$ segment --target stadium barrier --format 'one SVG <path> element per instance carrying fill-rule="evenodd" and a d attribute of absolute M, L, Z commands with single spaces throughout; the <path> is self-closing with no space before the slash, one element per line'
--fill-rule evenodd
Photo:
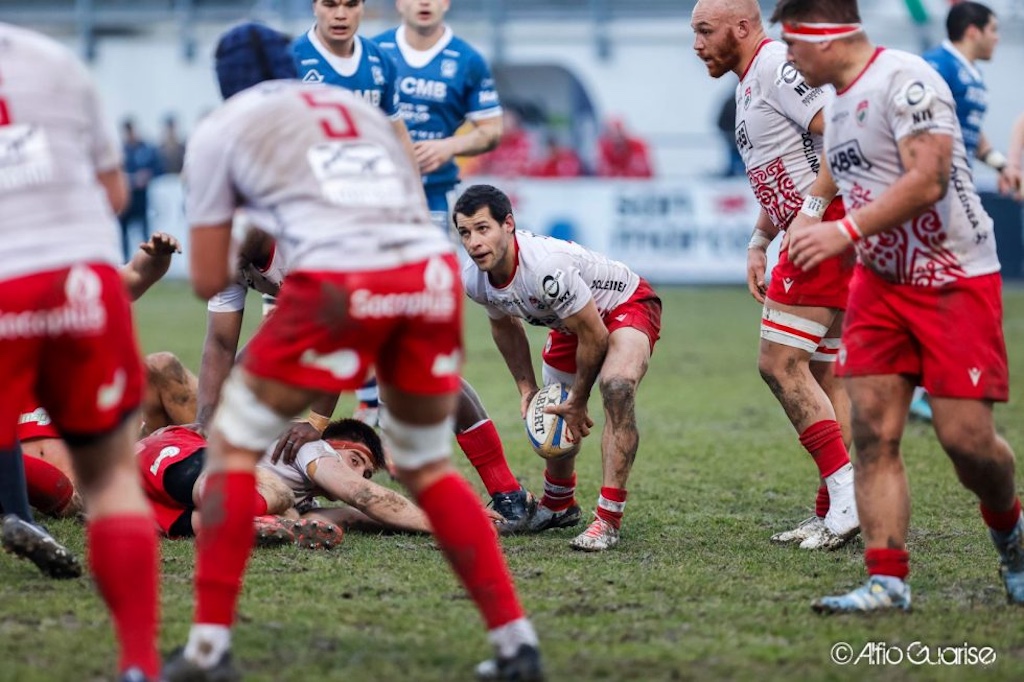
<path fill-rule="evenodd" d="M 509 194 L 516 209 L 517 224 L 524 229 L 577 242 L 622 261 L 656 284 L 743 284 L 745 280 L 747 243 L 759 209 L 745 179 L 642 180 L 580 179 L 516 179 L 475 177 L 467 179 L 462 186 L 479 183 L 493 184 Z M 1024 279 L 1024 230 L 1020 204 L 987 192 L 982 194 L 985 207 L 996 220 L 996 236 L 1005 279 Z M 153 181 L 150 190 L 153 229 L 167 231 L 178 237 L 187 250 L 187 230 L 184 223 L 181 187 L 177 176 L 163 176 Z M 187 277 L 187 258 L 176 258 L 168 277 Z"/>

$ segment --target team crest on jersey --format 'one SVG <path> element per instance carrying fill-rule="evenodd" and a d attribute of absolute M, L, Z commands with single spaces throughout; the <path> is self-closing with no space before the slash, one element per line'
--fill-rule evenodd
<path fill-rule="evenodd" d="M 310 83 L 320 83 L 324 81 L 324 76 L 315 69 L 310 69 L 305 75 L 302 79 L 303 82 Z"/>
<path fill-rule="evenodd" d="M 857 125 L 862 127 L 865 124 L 868 114 L 869 105 L 868 100 L 863 100 L 856 106 L 855 118 Z"/>
<path fill-rule="evenodd" d="M 384 76 L 382 70 L 379 66 L 371 66 L 371 75 L 375 84 L 379 86 L 384 84 L 385 82 Z"/>
<path fill-rule="evenodd" d="M 750 86 L 747 86 L 744 93 L 743 100 L 743 104 L 744 110 L 748 108 L 752 98 L 752 90 Z"/>
<path fill-rule="evenodd" d="M 442 77 L 450 79 L 456 75 L 458 66 L 456 61 L 451 59 L 442 60 L 440 68 Z"/>

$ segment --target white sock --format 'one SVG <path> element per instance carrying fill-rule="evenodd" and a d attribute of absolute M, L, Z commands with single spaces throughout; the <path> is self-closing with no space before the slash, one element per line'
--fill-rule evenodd
<path fill-rule="evenodd" d="M 186 659 L 205 669 L 209 669 L 215 666 L 230 648 L 231 642 L 231 630 L 228 626 L 209 624 L 193 624 L 190 630 L 189 638 L 185 648 L 184 655 Z"/>
<path fill-rule="evenodd" d="M 499 657 L 505 659 L 513 657 L 521 646 L 525 644 L 536 647 L 539 643 L 537 635 L 532 625 L 528 619 L 524 617 L 489 631 L 488 639 L 496 649 Z"/>

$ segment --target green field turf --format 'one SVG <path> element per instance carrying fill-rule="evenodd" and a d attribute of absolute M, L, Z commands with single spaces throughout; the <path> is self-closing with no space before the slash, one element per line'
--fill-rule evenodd
<path fill-rule="evenodd" d="M 808 609 L 812 598 L 853 588 L 864 580 L 861 544 L 830 554 L 770 546 L 768 536 L 807 517 L 816 487 L 815 469 L 755 368 L 759 308 L 743 290 L 713 289 L 664 289 L 664 332 L 637 400 L 641 439 L 619 548 L 600 556 L 569 550 L 570 530 L 502 540 L 512 571 L 539 632 L 552 681 L 595 680 L 1024 680 L 1024 609 L 1006 606 L 996 559 L 972 496 L 961 488 L 927 425 L 911 424 L 904 447 L 913 496 L 911 539 L 914 613 L 856 617 L 819 617 Z M 235 635 L 235 654 L 249 680 L 429 681 L 471 680 L 474 663 L 490 655 L 481 622 L 428 537 L 349 535 L 339 550 L 317 553 L 291 548 L 257 551 L 250 565 Z M 41 577 L 31 565 L 0 555 L 0 680 L 109 680 L 115 647 L 106 614 L 88 579 L 57 583 Z M 534 492 L 541 491 L 542 463 L 530 450 L 518 418 L 518 398 L 479 308 L 467 312 L 468 375 L 501 430 L 512 466 Z M 179 283 L 160 284 L 135 307 L 145 351 L 172 350 L 195 371 L 204 329 L 204 307 Z M 833 664 L 829 652 L 842 641 L 859 653 L 867 644 L 992 647 L 997 659 L 987 666 Z M 192 543 L 163 542 L 163 651 L 184 643 L 191 615 Z M 1006 292 L 1006 330 L 1016 401 L 997 409 L 1000 430 L 1024 454 L 1021 394 L 1024 377 L 1024 290 Z M 579 465 L 579 500 L 592 508 L 599 488 L 598 438 L 586 441 Z M 76 522 L 50 522 L 53 534 L 81 552 L 84 538 Z M 596 392 L 591 411 L 601 421 Z M 541 335 L 531 337 L 539 353 Z M 484 497 L 478 478 L 469 478 Z"/>

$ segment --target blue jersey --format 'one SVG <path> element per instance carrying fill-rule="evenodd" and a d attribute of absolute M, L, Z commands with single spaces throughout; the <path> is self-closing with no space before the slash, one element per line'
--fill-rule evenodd
<path fill-rule="evenodd" d="M 356 36 L 353 55 L 348 58 L 339 57 L 328 50 L 316 36 L 314 27 L 305 34 L 295 39 L 291 47 L 293 57 L 299 78 L 305 82 L 325 83 L 340 86 L 353 92 L 371 104 L 378 107 L 391 118 L 398 118 L 398 99 L 396 85 L 396 70 L 393 61 L 371 40 Z"/>
<path fill-rule="evenodd" d="M 500 102 L 490 70 L 482 56 L 466 42 L 454 36 L 449 27 L 435 46 L 424 52 L 412 49 L 404 39 L 404 26 L 386 32 L 374 38 L 381 49 L 395 61 L 398 74 L 399 111 L 408 129 L 413 142 L 451 137 L 466 120 L 486 119 L 501 115 Z M 451 190 L 458 182 L 458 169 L 453 160 L 423 178 L 428 198 Z"/>
<path fill-rule="evenodd" d="M 980 73 L 974 65 L 955 49 L 950 42 L 944 41 L 942 45 L 927 52 L 921 56 L 940 74 L 950 87 L 955 101 L 956 112 L 962 132 L 969 162 L 975 158 L 975 152 L 980 141 L 982 122 L 987 109 L 987 90 Z"/>

